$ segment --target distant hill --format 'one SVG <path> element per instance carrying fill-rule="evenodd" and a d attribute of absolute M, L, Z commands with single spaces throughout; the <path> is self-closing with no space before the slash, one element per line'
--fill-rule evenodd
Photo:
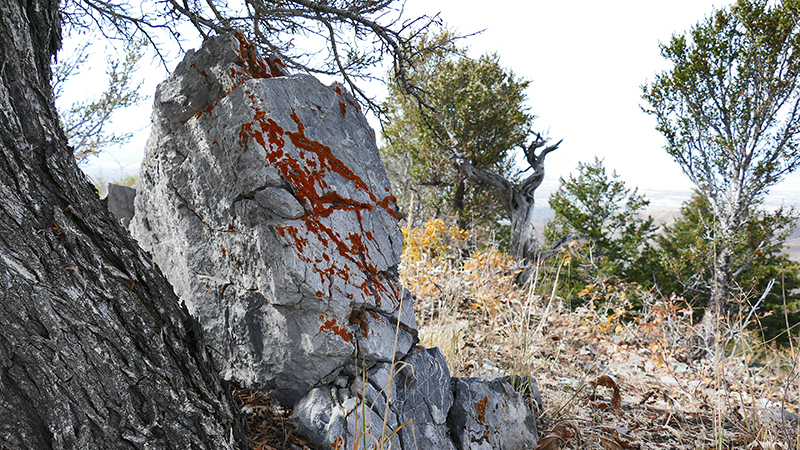
<path fill-rule="evenodd" d="M 644 216 L 651 215 L 654 219 L 654 223 L 658 225 L 666 223 L 668 225 L 672 224 L 677 218 L 681 216 L 679 209 L 658 209 L 644 212 Z M 535 208 L 534 216 L 534 220 L 540 241 L 545 224 L 554 217 L 554 211 L 546 206 Z M 785 251 L 792 260 L 800 262 L 800 223 L 794 233 L 787 240 L 785 244 L 786 248 Z"/>

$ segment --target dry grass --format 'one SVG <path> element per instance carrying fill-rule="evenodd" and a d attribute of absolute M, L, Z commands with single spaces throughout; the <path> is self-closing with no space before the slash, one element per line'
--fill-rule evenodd
<path fill-rule="evenodd" d="M 604 450 L 653 449 L 695 449 L 800 450 L 800 423 L 792 419 L 800 406 L 800 371 L 796 338 L 787 349 L 764 343 L 745 327 L 752 314 L 721 324 L 720 333 L 710 347 L 712 357 L 692 362 L 694 327 L 691 310 L 678 297 L 662 298 L 621 283 L 587 287 L 584 294 L 597 300 L 578 308 L 570 308 L 556 295 L 559 279 L 559 261 L 552 262 L 536 273 L 531 284 L 522 290 L 513 284 L 517 268 L 511 259 L 493 249 L 463 261 L 458 250 L 466 236 L 438 221 L 421 230 L 405 230 L 407 246 L 401 269 L 402 282 L 414 295 L 421 345 L 442 349 L 453 375 L 489 378 L 509 375 L 532 376 L 538 383 L 545 405 L 539 416 L 541 439 L 537 450 L 573 449 Z M 250 412 L 248 419 L 254 449 L 279 449 L 310 445 L 285 427 L 288 411 L 270 411 L 267 399 L 243 390 L 238 397 L 243 409 Z M 633 312 L 629 299 L 632 294 L 644 299 L 644 309 Z M 395 430 L 383 430 L 380 434 L 385 437 Z"/>
<path fill-rule="evenodd" d="M 662 298 L 633 286 L 618 284 L 590 287 L 592 297 L 604 300 L 571 310 L 556 295 L 560 262 L 552 262 L 534 277 L 533 284 L 522 290 L 513 284 L 516 268 L 510 259 L 492 249 L 463 261 L 456 256 L 460 238 L 439 223 L 427 230 L 412 230 L 401 270 L 402 281 L 414 295 L 422 345 L 441 348 L 454 376 L 496 377 L 506 375 L 534 376 L 544 399 L 540 448 L 625 449 L 800 449 L 798 422 L 790 420 L 798 410 L 798 352 L 795 340 L 789 349 L 763 343 L 743 327 L 752 316 L 722 324 L 709 358 L 692 362 L 694 326 L 691 312 L 680 298 Z M 632 311 L 628 297 L 634 293 L 646 301 L 642 311 Z"/>

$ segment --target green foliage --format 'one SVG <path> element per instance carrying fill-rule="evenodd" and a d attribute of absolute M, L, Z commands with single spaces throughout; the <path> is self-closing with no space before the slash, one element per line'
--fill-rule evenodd
<path fill-rule="evenodd" d="M 688 36 L 675 35 L 669 44 L 661 46 L 662 55 L 674 65 L 673 69 L 658 75 L 652 85 L 643 87 L 643 96 L 652 106 L 646 112 L 657 117 L 659 130 L 667 139 L 667 151 L 678 161 L 689 176 L 712 201 L 722 197 L 728 184 L 739 181 L 761 194 L 764 188 L 778 181 L 780 176 L 796 168 L 800 162 L 800 155 L 795 137 L 800 131 L 798 84 L 800 80 L 800 35 L 798 28 L 800 17 L 800 2 L 788 0 L 769 8 L 767 0 L 740 0 L 730 9 L 717 10 L 714 15 L 691 30 Z"/>
<path fill-rule="evenodd" d="M 766 0 L 739 0 L 729 8 L 716 11 L 685 35 L 674 35 L 668 45 L 661 45 L 662 55 L 673 65 L 672 69 L 662 73 L 648 86 L 643 86 L 643 97 L 651 106 L 644 111 L 657 118 L 657 128 L 667 139 L 666 150 L 680 165 L 707 203 L 714 219 L 711 223 L 715 255 L 712 310 L 723 315 L 733 275 L 732 261 L 736 256 L 733 248 L 742 228 L 749 226 L 750 218 L 770 187 L 788 173 L 800 167 L 797 137 L 800 132 L 800 42 L 800 2 L 796 0 L 773 2 Z"/>
<path fill-rule="evenodd" d="M 800 320 L 800 264 L 791 260 L 782 252 L 783 243 L 796 227 L 798 215 L 795 210 L 782 208 L 773 212 L 759 211 L 751 216 L 733 242 L 732 281 L 734 297 L 739 300 L 729 313 L 746 315 L 767 290 L 771 280 L 775 283 L 759 305 L 758 312 L 770 314 L 760 320 L 766 338 L 773 338 L 786 329 L 786 320 L 792 326 Z M 706 200 L 696 193 L 681 209 L 682 216 L 655 238 L 658 246 L 648 252 L 641 266 L 641 278 L 648 279 L 665 295 L 673 293 L 685 298 L 694 306 L 703 306 L 709 303 L 715 256 L 714 241 L 710 234 L 715 219 Z"/>
<path fill-rule="evenodd" d="M 472 165 L 512 179 L 513 149 L 523 144 L 533 118 L 523 104 L 528 83 L 500 65 L 498 55 L 484 55 L 477 59 L 460 57 L 464 50 L 456 47 L 449 31 L 430 37 L 422 37 L 417 47 L 424 49 L 418 53 L 413 80 L 425 93 L 424 100 L 434 113 L 423 116 L 416 99 L 403 95 L 397 86 L 393 86 L 386 104 L 389 122 L 383 132 L 388 144 L 381 150 L 401 204 L 410 204 L 412 197 L 428 208 L 430 217 L 445 213 L 454 213 L 463 227 L 469 224 L 494 226 L 506 216 L 491 187 L 468 181 L 449 157 L 449 149 L 442 141 L 451 136 L 458 142 L 459 149 Z"/>
<path fill-rule="evenodd" d="M 144 98 L 138 93 L 141 83 L 135 84 L 133 76 L 143 55 L 146 44 L 142 41 L 127 43 L 124 59 L 120 60 L 107 57 L 108 88 L 98 98 L 77 102 L 67 108 L 59 107 L 59 115 L 78 164 L 86 162 L 89 157 L 97 154 L 110 146 L 126 144 L 134 134 L 130 132 L 119 134 L 109 132 L 105 129 L 115 112 L 140 102 Z M 72 55 L 53 66 L 53 87 L 56 100 L 62 95 L 64 85 L 70 77 L 78 75 L 89 57 L 88 51 L 91 44 L 87 39 Z"/>
<path fill-rule="evenodd" d="M 549 203 L 556 217 L 545 226 L 544 233 L 546 244 L 551 245 L 568 234 L 578 241 L 566 250 L 570 256 L 566 287 L 573 295 L 588 283 L 598 284 L 604 279 L 625 277 L 654 232 L 653 218 L 642 219 L 638 216 L 649 203 L 636 189 L 630 191 L 615 172 L 609 176 L 601 160 L 596 158 L 593 164 L 579 163 L 577 177 L 570 176 L 567 180 L 561 179 L 559 189 L 550 196 Z"/>

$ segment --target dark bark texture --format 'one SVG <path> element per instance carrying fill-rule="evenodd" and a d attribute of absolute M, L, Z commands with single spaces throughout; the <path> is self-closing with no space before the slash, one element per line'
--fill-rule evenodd
<path fill-rule="evenodd" d="M 0 0 L 0 259 L 0 449 L 91 449 L 144 448 L 217 449 L 236 448 L 243 434 L 227 386 L 221 383 L 206 351 L 200 327 L 178 303 L 170 285 L 107 210 L 76 165 L 56 116 L 50 84 L 50 59 L 61 43 L 57 0 Z"/>

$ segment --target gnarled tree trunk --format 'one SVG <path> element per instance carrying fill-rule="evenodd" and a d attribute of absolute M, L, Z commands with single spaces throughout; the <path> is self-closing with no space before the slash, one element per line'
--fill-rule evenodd
<path fill-rule="evenodd" d="M 61 43 L 57 0 L 0 0 L 0 237 L 0 449 L 63 449 L 158 448 L 224 449 L 237 447 L 242 434 L 227 387 L 221 384 L 207 354 L 199 325 L 180 307 L 170 285 L 120 225 L 116 223 L 76 165 L 54 109 L 50 77 L 50 59 Z"/>
<path fill-rule="evenodd" d="M 526 268 L 517 280 L 523 285 L 529 278 L 529 269 L 536 258 L 535 229 L 533 222 L 534 192 L 541 184 L 544 178 L 544 161 L 547 154 L 557 149 L 561 142 L 546 147 L 536 156 L 536 150 L 545 146 L 546 140 L 539 135 L 525 150 L 526 159 L 534 171 L 516 189 L 508 180 L 501 176 L 474 166 L 457 151 L 457 143 L 451 149 L 453 159 L 461 171 L 472 181 L 484 183 L 491 185 L 511 220 L 511 255 L 518 261 L 523 262 Z M 455 141 L 451 134 L 451 141 Z"/>

